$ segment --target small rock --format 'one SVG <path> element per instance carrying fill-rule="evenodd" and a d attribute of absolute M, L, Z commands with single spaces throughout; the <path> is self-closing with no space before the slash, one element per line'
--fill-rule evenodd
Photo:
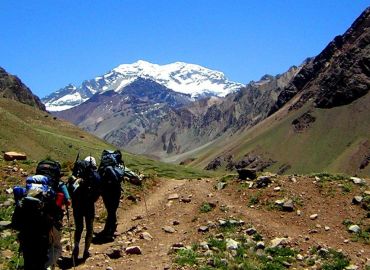
<path fill-rule="evenodd" d="M 328 250 L 324 248 L 320 248 L 318 251 L 318 254 L 323 257 L 324 257 L 328 256 L 326 255 L 329 254 L 329 250 Z"/>
<path fill-rule="evenodd" d="M 187 197 L 189 198 L 182 198 L 181 201 L 185 203 L 190 203 L 191 202 L 191 198 Z"/>
<path fill-rule="evenodd" d="M 207 226 L 201 226 L 198 228 L 198 232 L 203 232 L 201 233 L 208 232 L 209 231 L 209 227 Z"/>
<path fill-rule="evenodd" d="M 363 192 L 364 196 L 370 196 L 370 190 L 366 190 L 365 192 L 364 190 L 364 194 Z"/>
<path fill-rule="evenodd" d="M 12 194 L 13 193 L 13 189 L 11 188 L 9 188 L 5 190 L 6 194 Z"/>
<path fill-rule="evenodd" d="M 275 204 L 279 206 L 283 206 L 283 205 L 285 201 L 284 199 L 278 199 L 280 200 L 276 200 L 275 203 Z"/>
<path fill-rule="evenodd" d="M 329 231 L 330 229 L 330 227 L 328 226 L 326 226 L 324 227 L 325 231 Z"/>
<path fill-rule="evenodd" d="M 177 220 L 175 220 L 171 223 L 175 226 L 176 226 L 180 224 L 181 223 Z"/>
<path fill-rule="evenodd" d="M 165 226 L 161 228 L 167 233 L 174 233 L 176 231 L 173 227 L 169 226 Z"/>
<path fill-rule="evenodd" d="M 352 199 L 352 203 L 357 205 L 361 203 L 363 199 L 363 197 L 361 196 L 356 196 Z"/>
<path fill-rule="evenodd" d="M 315 176 L 315 180 L 318 181 L 322 180 L 317 176 Z"/>
<path fill-rule="evenodd" d="M 293 202 L 292 200 L 288 200 L 284 202 L 282 206 L 284 211 L 290 212 L 294 211 L 294 207 Z"/>
<path fill-rule="evenodd" d="M 140 247 L 138 246 L 130 246 L 132 247 L 127 247 L 125 250 L 126 254 L 133 254 L 138 255 L 142 254 L 142 251 Z"/>
<path fill-rule="evenodd" d="M 148 241 L 150 241 L 154 238 L 149 234 L 151 233 L 146 232 L 144 232 L 140 234 L 140 238 Z"/>
<path fill-rule="evenodd" d="M 350 178 L 354 184 L 361 184 L 359 185 L 364 184 L 367 182 L 365 180 L 357 177 L 352 177 Z"/>
<path fill-rule="evenodd" d="M 227 221 L 221 219 L 219 220 L 218 221 L 219 225 L 221 226 L 225 226 L 227 223 Z"/>
<path fill-rule="evenodd" d="M 346 243 L 349 243 L 349 239 L 346 239 L 342 242 Z"/>
<path fill-rule="evenodd" d="M 218 182 L 217 185 L 217 190 L 221 190 L 225 188 L 227 184 L 228 183 L 222 182 Z"/>
<path fill-rule="evenodd" d="M 284 245 L 288 244 L 289 240 L 288 238 L 274 238 L 276 239 L 272 239 L 270 245 L 271 248 L 274 248 L 280 246 L 286 246 Z"/>
<path fill-rule="evenodd" d="M 346 267 L 345 266 L 345 270 L 356 270 L 360 268 L 358 266 L 351 264 L 353 265 L 350 265 Z"/>
<path fill-rule="evenodd" d="M 298 182 L 296 181 L 298 180 L 294 177 L 291 177 L 290 180 L 294 183 Z"/>
<path fill-rule="evenodd" d="M 174 250 L 178 250 L 186 248 L 184 247 L 186 246 L 182 243 L 181 242 L 173 244 L 171 248 Z"/>
<path fill-rule="evenodd" d="M 265 243 L 262 241 L 260 241 L 256 243 L 256 249 L 264 249 L 265 247 Z"/>
<path fill-rule="evenodd" d="M 134 221 L 143 219 L 143 216 L 139 215 L 135 216 L 130 220 Z"/>
<path fill-rule="evenodd" d="M 353 233 L 357 233 L 361 231 L 361 228 L 357 225 L 351 225 L 350 227 L 349 225 L 348 231 L 352 232 Z"/>
<path fill-rule="evenodd" d="M 312 214 L 311 216 L 310 214 L 310 219 L 313 220 L 317 219 L 318 218 L 318 214 Z"/>
<path fill-rule="evenodd" d="M 297 210 L 296 213 L 298 216 L 301 216 L 301 210 Z"/>
<path fill-rule="evenodd" d="M 227 239 L 226 240 L 226 248 L 229 250 L 236 250 L 238 247 L 239 243 L 236 241 L 230 238 L 229 238 Z"/>
<path fill-rule="evenodd" d="M 122 250 L 120 249 L 117 248 L 113 249 L 106 254 L 109 258 L 114 259 L 118 259 L 122 257 L 123 257 Z"/>
<path fill-rule="evenodd" d="M 179 195 L 176 193 L 172 194 L 171 193 L 168 197 L 168 200 L 175 200 L 179 199 Z"/>
<path fill-rule="evenodd" d="M 276 187 L 272 190 L 276 191 L 280 191 L 281 189 L 281 187 Z"/>
<path fill-rule="evenodd" d="M 106 270 L 113 270 L 113 268 L 111 267 L 106 267 Z"/>
<path fill-rule="evenodd" d="M 257 231 L 255 228 L 251 227 L 252 228 L 248 228 L 245 232 L 246 234 L 251 235 L 255 234 Z"/>
<path fill-rule="evenodd" d="M 304 259 L 303 255 L 299 254 L 297 254 L 296 259 L 299 261 L 303 261 Z"/>
<path fill-rule="evenodd" d="M 201 242 L 199 245 L 201 249 L 205 250 L 209 250 L 209 246 L 207 242 Z"/>
<path fill-rule="evenodd" d="M 260 176 L 256 181 L 256 188 L 260 188 L 267 187 L 271 182 L 272 184 L 272 182 L 269 176 Z"/>

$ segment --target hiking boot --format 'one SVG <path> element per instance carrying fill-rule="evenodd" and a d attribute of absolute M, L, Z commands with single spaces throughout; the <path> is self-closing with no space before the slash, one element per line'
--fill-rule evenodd
<path fill-rule="evenodd" d="M 91 256 L 89 251 L 85 250 L 83 254 L 83 260 L 85 260 Z"/>
<path fill-rule="evenodd" d="M 79 253 L 79 247 L 77 246 L 75 246 L 72 252 L 72 258 L 74 261 L 76 263 L 78 259 Z"/>

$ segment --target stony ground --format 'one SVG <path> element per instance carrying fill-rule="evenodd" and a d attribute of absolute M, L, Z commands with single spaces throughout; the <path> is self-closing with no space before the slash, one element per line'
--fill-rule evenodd
<path fill-rule="evenodd" d="M 320 269 L 323 263 L 323 259 L 314 254 L 313 250 L 319 253 L 335 250 L 344 254 L 350 261 L 351 269 L 366 269 L 370 259 L 369 236 L 370 221 L 366 201 L 369 195 L 369 187 L 365 184 L 356 184 L 350 179 L 339 179 L 324 174 L 315 176 L 270 176 L 268 186 L 257 188 L 254 180 L 254 186 L 250 188 L 253 182 L 240 182 L 231 176 L 219 179 L 182 180 L 160 179 L 151 180 L 144 190 L 130 187 L 126 189 L 119 211 L 119 224 L 115 241 L 110 243 L 92 245 L 91 251 L 92 255 L 87 261 L 75 267 L 76 269 L 253 269 L 241 267 L 235 268 L 231 266 L 237 251 L 232 252 L 233 247 L 227 247 L 224 263 L 231 267 L 219 267 L 210 259 L 212 254 L 221 251 L 209 244 L 209 239 L 213 237 L 234 237 L 240 245 L 240 239 L 254 239 L 252 251 L 263 255 L 263 250 L 275 245 L 294 250 L 293 258 L 281 264 L 284 268 L 299 269 Z M 200 259 L 196 264 L 180 262 L 178 254 L 173 250 L 189 248 L 191 245 Z M 65 232 L 63 241 L 64 249 L 63 258 L 58 269 L 74 269 L 67 263 L 70 256 L 68 232 Z M 104 209 L 99 201 L 97 208 L 97 221 L 95 225 L 95 232 L 103 229 Z M 230 234 L 221 228 L 225 223 L 230 224 L 234 222 L 238 228 Z M 349 232 L 350 225 L 358 225 L 362 231 L 357 233 Z M 362 202 L 353 202 L 354 196 L 362 196 Z M 2 253 L 10 258 L 9 250 L 3 249 Z M 193 247 L 202 245 L 202 250 Z M 323 269 L 343 269 L 341 268 L 327 268 Z"/>

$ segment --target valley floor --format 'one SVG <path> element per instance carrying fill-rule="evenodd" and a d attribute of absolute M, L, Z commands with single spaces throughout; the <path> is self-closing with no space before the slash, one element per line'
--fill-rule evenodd
<path fill-rule="evenodd" d="M 334 182 L 312 177 L 286 177 L 275 178 L 270 186 L 260 189 L 249 189 L 245 183 L 241 183 L 235 180 L 228 180 L 225 188 L 218 191 L 215 187 L 219 181 L 215 179 L 189 180 L 159 180 L 146 195 L 147 213 L 143 194 L 139 192 L 136 196 L 142 199 L 137 203 L 130 203 L 126 200 L 119 210 L 119 220 L 118 235 L 115 242 L 101 245 L 94 245 L 92 249 L 93 256 L 75 269 L 107 269 L 111 267 L 115 269 L 197 269 L 197 267 L 189 268 L 182 268 L 174 262 L 176 255 L 172 250 L 174 246 L 188 246 L 205 241 L 211 236 L 216 234 L 218 221 L 232 219 L 245 221 L 238 230 L 242 235 L 250 227 L 254 227 L 263 238 L 264 243 L 268 246 L 270 241 L 277 237 L 289 238 L 287 246 L 295 250 L 304 257 L 308 257 L 311 249 L 333 249 L 341 251 L 350 258 L 352 264 L 356 265 L 363 269 L 370 258 L 369 239 L 367 234 L 362 237 L 356 237 L 348 231 L 346 222 L 352 222 L 360 225 L 362 229 L 369 228 L 369 220 L 366 216 L 366 212 L 361 206 L 352 204 L 352 198 L 356 195 L 361 195 L 366 188 L 355 185 L 349 182 Z M 286 198 L 292 198 L 295 210 L 291 212 L 282 211 L 274 205 L 274 201 Z M 118 250 L 123 250 L 129 246 L 140 246 L 142 255 L 128 255 L 123 252 L 118 255 L 119 259 L 112 259 L 108 256 Z M 306 265 L 304 261 L 294 261 L 291 266 L 299 269 Z M 139 239 L 143 232 L 149 233 L 154 239 L 150 240 Z M 175 231 L 170 233 L 163 230 L 166 225 Z M 207 226 L 207 232 L 199 232 L 200 226 Z M 208 210 L 203 208 L 206 203 L 212 207 Z M 309 217 L 316 213 L 318 218 Z M 103 224 L 97 223 L 98 228 Z M 70 256 L 67 252 L 63 256 Z M 170 200 L 171 196 L 176 198 Z M 275 187 L 280 187 L 279 191 Z"/>

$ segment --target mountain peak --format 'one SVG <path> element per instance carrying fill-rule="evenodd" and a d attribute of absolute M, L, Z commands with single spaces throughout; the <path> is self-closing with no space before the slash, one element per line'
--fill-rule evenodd
<path fill-rule="evenodd" d="M 176 62 L 162 65 L 156 64 L 143 60 L 139 60 L 131 64 L 121 64 L 107 73 L 94 79 L 83 82 L 79 87 L 75 88 L 68 86 L 44 98 L 43 101 L 49 110 L 57 111 L 66 109 L 65 105 L 67 100 L 69 108 L 80 104 L 96 93 L 100 93 L 111 90 L 120 92 L 127 86 L 139 78 L 148 79 L 153 81 L 173 91 L 189 95 L 194 98 L 206 96 L 224 96 L 245 86 L 240 83 L 229 81 L 222 72 L 209 69 L 199 65 L 182 62 Z M 63 92 L 67 98 L 62 96 L 60 92 Z"/>

